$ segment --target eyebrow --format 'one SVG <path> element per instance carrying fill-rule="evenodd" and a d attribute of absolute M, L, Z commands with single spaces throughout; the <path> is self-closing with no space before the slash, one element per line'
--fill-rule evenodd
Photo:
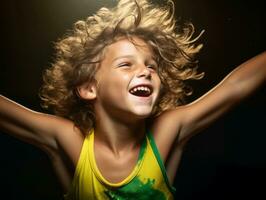
<path fill-rule="evenodd" d="M 122 55 L 124 56 L 119 56 L 113 59 L 112 62 L 112 63 L 116 61 L 117 60 L 125 58 L 131 58 L 131 59 L 135 57 L 132 55 Z M 156 63 L 156 60 L 154 56 L 150 56 L 149 59 L 151 59 L 155 61 Z"/>
<path fill-rule="evenodd" d="M 132 58 L 135 56 L 129 55 L 122 55 L 124 56 L 119 56 L 113 59 L 112 62 L 112 63 L 117 60 L 125 58 Z"/>

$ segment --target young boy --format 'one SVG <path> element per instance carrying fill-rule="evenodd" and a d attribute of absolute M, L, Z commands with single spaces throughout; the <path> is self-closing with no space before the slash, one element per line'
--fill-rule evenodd
<path fill-rule="evenodd" d="M 266 53 L 261 54 L 247 61 L 231 72 L 228 76 L 209 92 L 190 104 L 182 105 L 184 97 L 191 92 L 186 89 L 185 80 L 202 78 L 203 74 L 198 74 L 196 70 L 196 62 L 192 59 L 202 46 L 193 44 L 196 40 L 192 40 L 193 28 L 192 24 L 185 26 L 176 32 L 175 22 L 171 4 L 165 7 L 157 7 L 144 0 L 120 0 L 116 8 L 110 9 L 102 8 L 93 16 L 84 21 L 77 22 L 72 33 L 58 42 L 56 60 L 53 65 L 44 75 L 44 84 L 41 95 L 45 107 L 51 107 L 57 116 L 49 115 L 32 111 L 2 96 L 0 100 L 1 129 L 24 141 L 31 143 L 44 150 L 49 156 L 66 193 L 65 199 L 173 199 L 174 189 L 172 185 L 183 147 L 191 137 L 209 125 L 243 99 L 252 94 L 257 88 L 265 83 L 266 75 Z"/>

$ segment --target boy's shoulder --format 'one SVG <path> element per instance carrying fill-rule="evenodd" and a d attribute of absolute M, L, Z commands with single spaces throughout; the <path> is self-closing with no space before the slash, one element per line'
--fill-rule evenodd
<path fill-rule="evenodd" d="M 157 146 L 163 159 L 166 159 L 167 156 L 170 151 L 173 144 L 178 142 L 178 140 L 182 126 L 182 120 L 183 110 L 184 110 L 183 106 L 181 106 L 174 109 L 168 110 L 163 112 L 157 117 L 154 120 L 151 124 L 150 129 L 152 133 Z"/>
<path fill-rule="evenodd" d="M 64 154 L 68 157 L 72 164 L 75 166 L 78 160 L 85 136 L 83 132 L 75 125 L 73 121 L 64 118 L 58 117 L 55 116 L 53 122 L 54 129 L 57 146 L 57 149 L 55 149 L 54 153 L 58 155 L 61 155 L 63 149 Z"/>

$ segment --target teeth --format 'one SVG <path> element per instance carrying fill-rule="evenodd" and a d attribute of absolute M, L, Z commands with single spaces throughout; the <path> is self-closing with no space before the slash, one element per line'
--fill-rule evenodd
<path fill-rule="evenodd" d="M 152 91 L 147 87 L 143 86 L 139 86 L 139 87 L 134 88 L 130 90 L 130 93 L 134 93 L 138 91 L 145 91 L 149 93 Z"/>

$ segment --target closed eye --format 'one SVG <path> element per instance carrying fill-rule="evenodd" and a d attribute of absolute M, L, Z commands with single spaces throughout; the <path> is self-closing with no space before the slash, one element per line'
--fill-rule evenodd
<path fill-rule="evenodd" d="M 130 67 L 132 64 L 128 62 L 125 62 L 118 64 L 118 67 Z"/>
<path fill-rule="evenodd" d="M 150 64 L 148 64 L 147 67 L 153 70 L 157 70 L 158 67 L 157 64 L 153 63 L 155 64 L 152 63 Z"/>

